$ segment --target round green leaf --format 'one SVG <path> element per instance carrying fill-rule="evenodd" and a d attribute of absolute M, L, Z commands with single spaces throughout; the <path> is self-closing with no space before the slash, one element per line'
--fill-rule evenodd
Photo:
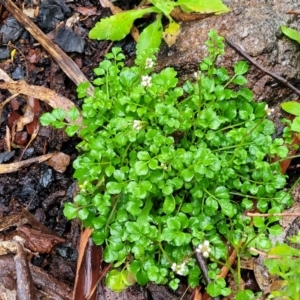
<path fill-rule="evenodd" d="M 75 218 L 76 217 L 77 217 L 78 208 L 72 203 L 68 202 L 66 203 L 65 203 L 63 212 L 66 217 L 66 218 L 70 220 Z"/>
<path fill-rule="evenodd" d="M 149 169 L 148 168 L 147 162 L 141 161 L 137 161 L 134 165 L 134 169 L 137 175 L 142 176 L 148 174 Z"/>
<path fill-rule="evenodd" d="M 165 214 L 171 214 L 175 209 L 175 199 L 173 195 L 168 195 L 170 196 L 166 196 L 163 206 L 163 210 Z"/>
<path fill-rule="evenodd" d="M 109 271 L 105 280 L 106 285 L 113 291 L 116 292 L 122 292 L 125 288 L 126 287 L 123 276 L 122 272 L 121 272 L 117 270 L 112 270 L 110 271 Z"/>
<path fill-rule="evenodd" d="M 122 187 L 123 187 L 122 183 L 112 182 L 108 182 L 106 185 L 107 192 L 110 194 L 118 194 L 122 191 Z"/>

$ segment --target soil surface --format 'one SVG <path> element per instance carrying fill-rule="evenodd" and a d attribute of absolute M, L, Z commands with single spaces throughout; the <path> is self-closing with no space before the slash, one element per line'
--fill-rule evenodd
<path fill-rule="evenodd" d="M 50 127 L 38 127 L 38 119 L 41 114 L 52 109 L 47 103 L 28 96 L 18 95 L 2 107 L 2 103 L 12 95 L 8 90 L 0 89 L 0 100 L 1 123 L 0 132 L 0 166 L 39 157 L 51 153 L 62 153 L 66 156 L 54 156 L 54 163 L 36 162 L 21 167 L 17 166 L 14 172 L 0 172 L 0 295 L 11 295 L 13 300 L 18 287 L 14 278 L 19 274 L 14 254 L 21 256 L 20 251 L 12 244 L 6 243 L 20 238 L 28 250 L 27 257 L 30 262 L 31 275 L 37 291 L 37 299 L 70 299 L 75 279 L 79 245 L 82 229 L 77 221 L 68 222 L 63 215 L 64 202 L 71 201 L 76 191 L 76 184 L 72 177 L 73 172 L 72 163 L 77 156 L 76 147 L 79 140 L 75 138 L 68 138 L 63 130 L 54 130 Z M 108 41 L 93 41 L 88 38 L 88 32 L 98 20 L 111 14 L 109 8 L 102 8 L 98 0 L 65 1 L 61 0 L 28 1 L 24 3 L 18 0 L 14 3 L 24 11 L 45 34 L 66 52 L 89 80 L 93 80 L 93 70 L 111 48 L 113 44 Z M 25 81 L 30 85 L 46 87 L 67 98 L 80 107 L 81 101 L 76 98 L 76 85 L 72 82 L 48 53 L 12 16 L 0 0 L 0 68 L 14 81 Z M 183 282 L 175 293 L 164 286 L 147 285 L 145 288 L 134 286 L 119 294 L 112 293 L 101 283 L 98 288 L 96 299 L 200 299 L 194 290 L 186 290 L 187 284 Z M 135 42 L 129 37 L 114 45 L 121 46 L 129 63 L 134 57 Z M 259 290 L 252 271 L 244 270 L 243 275 L 246 286 L 254 291 Z M 131 1 L 117 1 L 113 3 L 124 9 L 129 9 L 138 3 Z M 67 27 L 66 23 L 71 17 L 75 18 L 71 27 Z M 297 165 L 291 172 L 297 175 Z M 25 120 L 29 109 L 30 120 Z M 169 58 L 174 62 L 174 57 Z"/>

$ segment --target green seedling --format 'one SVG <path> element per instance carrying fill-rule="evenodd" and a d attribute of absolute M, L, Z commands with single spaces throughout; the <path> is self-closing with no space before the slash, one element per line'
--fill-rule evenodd
<path fill-rule="evenodd" d="M 192 0 L 180 0 L 176 1 L 172 0 L 151 0 L 147 1 L 142 1 L 144 5 L 134 10 L 130 10 L 122 12 L 108 18 L 103 19 L 95 25 L 95 27 L 90 31 L 89 36 L 92 39 L 117 41 L 123 39 L 130 32 L 135 20 L 149 14 L 156 14 L 157 16 L 154 22 L 147 26 L 142 32 L 139 38 L 137 46 L 137 55 L 141 55 L 145 50 L 149 55 L 154 54 L 148 51 L 156 51 L 160 45 L 163 37 L 170 47 L 180 32 L 180 24 L 175 22 L 175 20 L 170 16 L 175 7 L 180 7 L 183 11 L 188 13 L 192 12 L 203 13 L 213 13 L 217 14 L 224 13 L 230 10 L 223 4 L 221 0 L 212 0 L 208 1 L 204 0 L 200 0 L 196 1 Z M 162 19 L 163 15 L 168 20 L 168 24 L 163 30 Z M 149 5 L 145 8 L 145 4 Z"/>

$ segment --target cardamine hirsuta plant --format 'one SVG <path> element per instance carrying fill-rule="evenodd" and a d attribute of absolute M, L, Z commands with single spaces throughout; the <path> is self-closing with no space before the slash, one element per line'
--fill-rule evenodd
<path fill-rule="evenodd" d="M 274 162 L 274 157 L 285 158 L 289 152 L 282 138 L 273 139 L 274 125 L 267 115 L 272 111 L 262 102 L 255 102 L 251 91 L 245 87 L 247 81 L 244 76 L 248 69 L 247 63 L 243 61 L 236 63 L 230 72 L 215 64 L 217 57 L 224 53 L 224 40 L 212 30 L 206 43 L 208 55 L 200 64 L 199 69 L 190 80 L 179 86 L 176 70 L 169 67 L 158 73 L 154 71 L 155 57 L 145 52 L 136 58 L 136 66 L 124 67 L 124 56 L 119 48 L 114 48 L 95 70 L 94 95 L 87 94 L 88 83 L 80 85 L 77 90 L 79 97 L 84 99 L 81 112 L 83 120 L 81 125 L 63 123 L 66 112 L 58 109 L 43 115 L 41 121 L 43 125 L 53 124 L 57 127 L 65 126 L 69 135 L 77 134 L 83 140 L 77 147 L 80 154 L 73 164 L 80 191 L 72 203 L 65 203 L 64 212 L 68 219 L 78 218 L 85 226 L 93 229 L 92 236 L 95 244 L 104 246 L 103 259 L 113 265 L 106 278 L 107 286 L 116 291 L 121 291 L 127 286 L 136 283 L 144 285 L 150 281 L 159 284 L 168 284 L 173 289 L 177 288 L 182 276 L 186 277 L 189 285 L 195 288 L 202 280 L 201 271 L 195 259 L 195 252 L 199 253 L 207 260 L 211 281 L 206 289 L 212 297 L 231 294 L 224 279 L 218 277 L 220 265 L 228 265 L 229 245 L 237 250 L 239 257 L 250 255 L 249 247 L 268 251 L 272 246 L 269 235 L 281 234 L 281 228 L 277 223 L 279 217 L 254 218 L 254 222 L 244 215 L 245 210 L 256 209 L 260 212 L 279 213 L 292 203 L 291 196 L 285 190 L 286 176 L 281 174 L 279 162 Z M 80 113 L 74 108 L 68 115 L 74 121 Z M 238 282 L 240 275 L 232 270 Z"/>

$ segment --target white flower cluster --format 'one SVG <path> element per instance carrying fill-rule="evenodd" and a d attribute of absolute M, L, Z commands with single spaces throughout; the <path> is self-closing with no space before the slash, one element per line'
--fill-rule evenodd
<path fill-rule="evenodd" d="M 138 130 L 138 131 L 142 129 L 143 127 L 142 121 L 136 120 L 134 120 L 133 123 L 133 128 L 134 130 Z"/>
<path fill-rule="evenodd" d="M 151 58 L 147 58 L 145 64 L 145 68 L 148 69 L 153 67 L 154 66 L 154 62 Z"/>
<path fill-rule="evenodd" d="M 204 244 L 199 244 L 196 249 L 197 254 L 198 253 L 202 253 L 203 256 L 207 258 L 208 257 L 210 252 L 211 252 L 211 249 L 209 245 L 210 244 L 209 241 L 206 240 L 202 243 Z"/>
<path fill-rule="evenodd" d="M 184 261 L 182 264 L 178 264 L 174 263 L 172 264 L 171 268 L 173 272 L 177 273 L 177 274 L 182 276 L 183 275 L 185 270 L 186 264 Z"/>
<path fill-rule="evenodd" d="M 146 76 L 142 76 L 142 80 L 141 85 L 144 87 L 150 87 L 152 84 L 151 80 L 152 80 L 151 76 L 145 75 Z"/>
<path fill-rule="evenodd" d="M 193 74 L 195 79 L 198 80 L 201 78 L 201 71 L 197 71 L 199 72 L 194 72 L 194 74 Z"/>
<path fill-rule="evenodd" d="M 266 112 L 269 117 L 275 110 L 273 109 L 275 108 L 268 108 L 268 106 L 266 103 L 265 110 Z"/>

